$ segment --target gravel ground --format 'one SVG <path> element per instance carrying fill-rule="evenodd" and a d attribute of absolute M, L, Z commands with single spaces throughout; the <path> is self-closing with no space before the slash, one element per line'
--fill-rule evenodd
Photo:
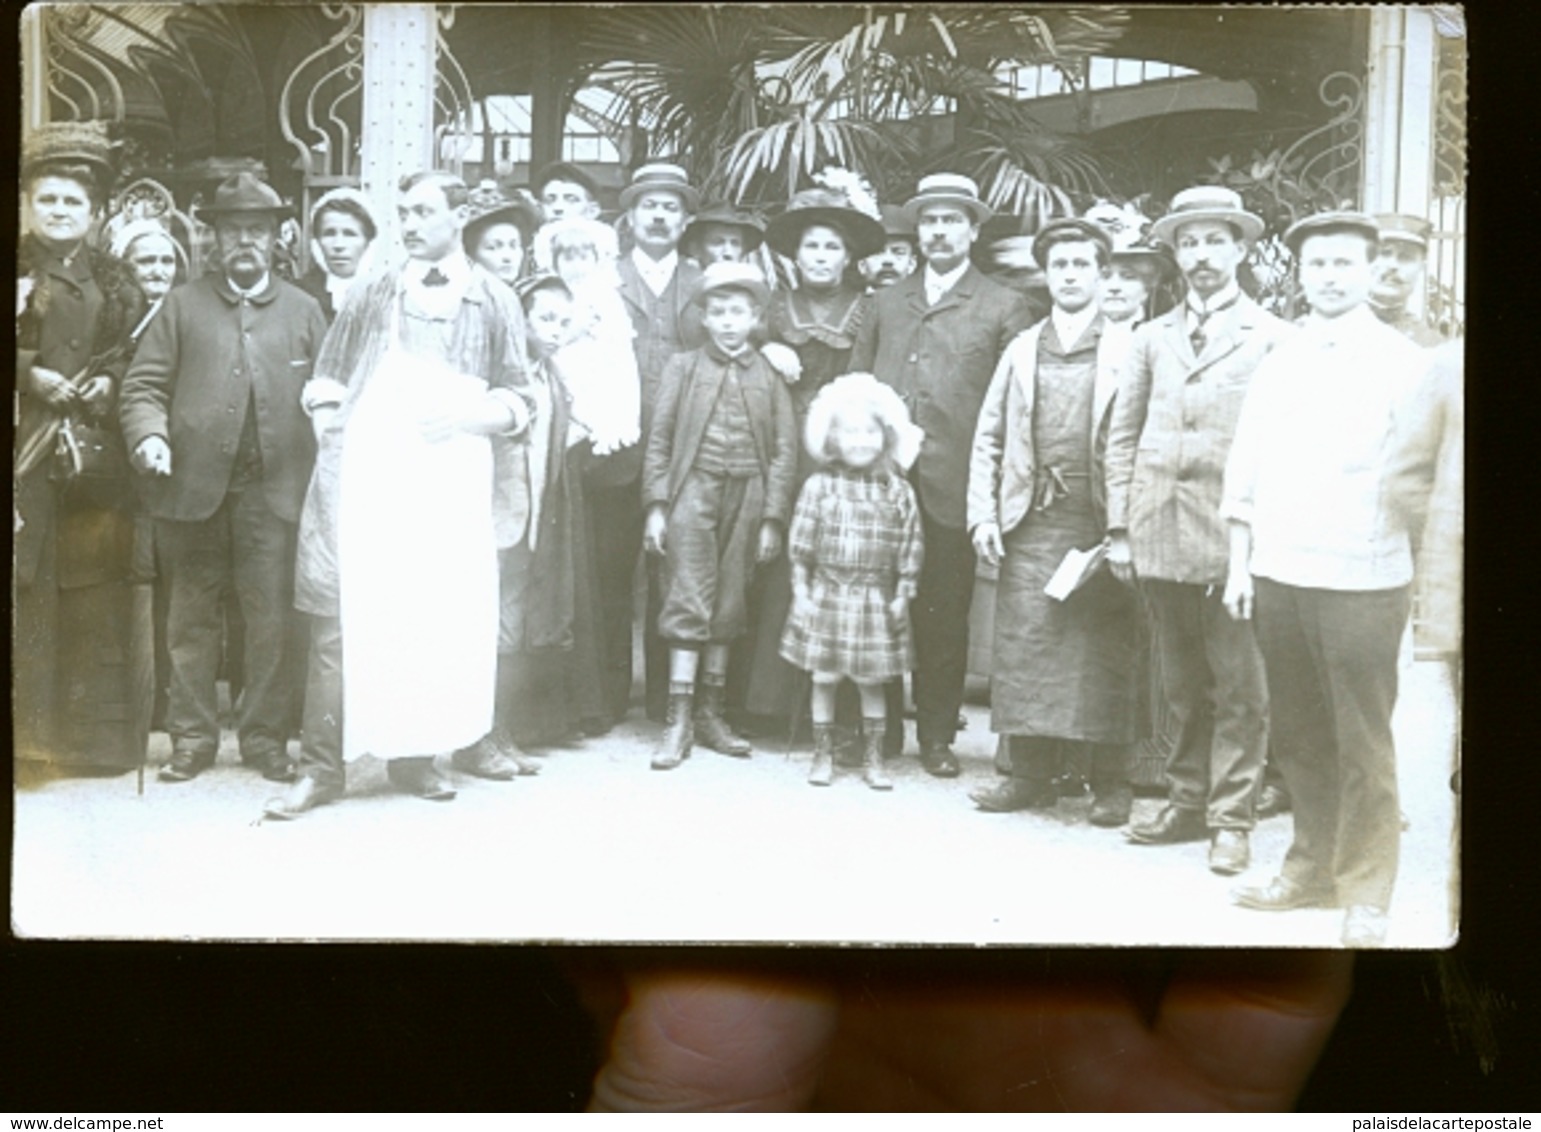
<path fill-rule="evenodd" d="M 637 711 L 608 736 L 543 754 L 540 775 L 499 784 L 458 776 L 459 799 L 435 804 L 392 792 L 380 764 L 366 759 L 352 768 L 348 797 L 290 824 L 259 821 L 263 801 L 278 790 L 241 766 L 228 736 L 217 766 L 191 783 L 162 784 L 153 773 L 170 751 L 165 735 L 154 735 L 142 795 L 134 777 L 64 778 L 17 788 L 12 918 L 15 933 L 31 937 L 355 940 L 359 939 L 923 943 L 968 945 L 1097 943 L 1119 945 L 1336 946 L 1341 914 L 1317 909 L 1270 915 L 1231 907 L 1228 889 L 1274 876 L 1288 846 L 1292 820 L 1286 815 L 1262 821 L 1252 837 L 1253 867 L 1234 881 L 1207 872 L 1205 844 L 1139 848 L 1085 822 L 1086 800 L 1063 801 L 1055 812 L 988 815 L 974 810 L 966 791 L 996 779 L 987 710 L 971 704 L 956 748 L 965 769 L 960 780 L 938 781 L 921 771 L 912 746 L 891 768 L 896 788 L 885 795 L 865 788 L 857 771 L 843 771 L 827 790 L 805 784 L 809 752 L 763 742 L 747 762 L 701 751 L 673 773 L 652 772 L 647 761 L 656 730 Z M 1396 721 L 1405 831 L 1388 947 L 1439 947 L 1454 942 L 1456 913 L 1449 761 L 1456 711 L 1440 665 L 1406 664 Z M 1140 798 L 1135 820 L 1155 813 L 1159 799 Z"/>

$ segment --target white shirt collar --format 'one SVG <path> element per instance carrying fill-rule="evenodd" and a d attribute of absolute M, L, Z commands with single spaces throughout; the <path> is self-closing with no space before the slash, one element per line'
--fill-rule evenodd
<path fill-rule="evenodd" d="M 1057 305 L 1051 308 L 1050 316 L 1062 349 L 1069 350 L 1077 343 L 1100 312 L 1095 303 L 1088 303 L 1085 307 L 1074 313 L 1065 311 Z"/>
<path fill-rule="evenodd" d="M 244 289 L 227 276 L 226 281 L 232 290 L 241 297 L 250 299 L 266 290 L 270 283 L 271 272 L 264 272 L 261 278 L 251 287 Z"/>
<path fill-rule="evenodd" d="M 937 273 L 928 262 L 924 269 L 923 281 L 929 303 L 934 303 L 954 287 L 969 268 L 969 260 L 965 257 L 958 266 L 945 274 Z"/>
<path fill-rule="evenodd" d="M 1301 334 L 1309 341 L 1321 346 L 1329 346 L 1361 336 L 1368 331 L 1379 331 L 1383 325 L 1366 302 L 1360 304 L 1338 316 L 1330 318 L 1323 317 L 1315 312 L 1310 312 L 1301 323 Z"/>
<path fill-rule="evenodd" d="M 642 280 L 656 296 L 660 297 L 668 287 L 676 271 L 679 257 L 677 250 L 673 250 L 664 257 L 656 259 L 648 255 L 639 248 L 634 247 L 631 252 L 631 258 Z"/>
<path fill-rule="evenodd" d="M 1241 296 L 1238 283 L 1233 279 L 1226 286 L 1206 300 L 1195 291 L 1190 289 L 1186 297 L 1186 309 L 1190 319 L 1206 317 L 1220 308 L 1237 302 Z"/>

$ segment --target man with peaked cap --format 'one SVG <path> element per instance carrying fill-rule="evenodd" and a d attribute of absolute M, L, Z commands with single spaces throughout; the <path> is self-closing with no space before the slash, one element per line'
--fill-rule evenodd
<path fill-rule="evenodd" d="M 1375 318 L 1368 306 L 1380 233 L 1373 218 L 1359 212 L 1330 212 L 1300 220 L 1285 233 L 1310 312 L 1297 330 L 1260 361 L 1246 394 L 1224 474 L 1220 513 L 1230 527 L 1229 568 L 1222 601 L 1239 624 L 1255 619 L 1256 638 L 1266 664 L 1274 747 L 1293 799 L 1294 835 L 1278 875 L 1266 884 L 1236 889 L 1235 903 L 1263 912 L 1320 907 L 1345 908 L 1341 940 L 1349 948 L 1381 945 L 1398 867 L 1400 832 L 1392 711 L 1397 697 L 1398 657 L 1411 603 L 1412 533 L 1420 530 L 1439 446 L 1440 418 L 1429 387 L 1430 355 Z"/>
<path fill-rule="evenodd" d="M 532 178 L 531 187 L 533 194 L 541 209 L 543 221 L 547 223 L 574 217 L 596 219 L 600 217 L 599 188 L 594 178 L 574 164 L 566 162 L 555 162 L 544 167 Z"/>
<path fill-rule="evenodd" d="M 286 627 L 292 603 L 297 526 L 316 447 L 299 399 L 328 327 L 317 300 L 275 275 L 272 266 L 279 222 L 290 211 L 274 190 L 249 172 L 221 183 L 203 214 L 214 226 L 219 269 L 172 291 L 144 333 L 123 383 L 120 410 L 123 429 L 169 579 L 168 642 L 171 663 L 168 726 L 174 749 L 160 776 L 164 781 L 185 781 L 213 764 L 219 744 L 216 690 L 223 592 L 232 587 L 245 622 L 244 683 L 236 714 L 241 759 L 271 780 L 287 781 L 294 771 L 286 752 L 294 684 Z"/>
<path fill-rule="evenodd" d="M 1446 338 L 1410 309 L 1408 305 L 1424 284 L 1429 238 L 1432 226 L 1428 220 L 1407 214 L 1382 214 L 1375 217 L 1380 240 L 1369 301 L 1371 309 L 1381 321 L 1402 333 L 1420 347 L 1431 347 L 1441 344 Z"/>
<path fill-rule="evenodd" d="M 895 205 L 880 205 L 880 211 L 885 237 L 883 249 L 860 260 L 860 270 L 867 282 L 869 291 L 874 291 L 891 285 L 912 274 L 918 265 L 917 236 L 915 225 L 907 219 L 903 209 Z"/>
<path fill-rule="evenodd" d="M 1268 704 L 1266 679 L 1250 623 L 1231 620 L 1219 600 L 1228 564 L 1228 538 L 1218 510 L 1224 466 L 1248 384 L 1259 363 L 1289 332 L 1289 326 L 1263 310 L 1237 285 L 1236 272 L 1264 223 L 1227 187 L 1201 186 L 1178 192 L 1168 213 L 1151 224 L 1151 236 L 1172 248 L 1189 290 L 1185 302 L 1134 331 L 1124 383 L 1112 417 L 1106 460 L 1109 562 L 1120 580 L 1138 579 L 1151 615 L 1163 691 L 1179 736 L 1166 764 L 1168 803 L 1154 819 L 1133 825 L 1129 840 L 1148 845 L 1210 840 L 1209 867 L 1226 876 L 1246 869 L 1267 751 Z"/>
<path fill-rule="evenodd" d="M 1005 346 L 1032 321 L 1026 297 L 987 278 L 970 260 L 970 250 L 992 210 L 980 199 L 976 182 L 963 175 L 940 173 L 924 177 L 902 212 L 915 226 L 925 268 L 876 293 L 872 311 L 859 329 L 850 361 L 851 371 L 870 372 L 899 392 L 926 436 L 912 475 L 918 485 L 926 554 L 911 612 L 916 652 L 914 694 L 922 766 L 935 777 L 957 777 L 961 768 L 951 748 L 957 730 L 967 666 L 969 615 L 978 560 L 967 527 L 966 499 L 975 426 L 987 388 Z"/>

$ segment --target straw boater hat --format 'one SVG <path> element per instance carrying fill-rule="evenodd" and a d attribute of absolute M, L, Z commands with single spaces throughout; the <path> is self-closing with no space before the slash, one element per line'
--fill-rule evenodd
<path fill-rule="evenodd" d="M 541 222 L 536 205 L 520 196 L 506 193 L 493 181 L 484 180 L 468 194 L 468 218 L 463 233 L 463 241 L 467 251 L 472 250 L 481 233 L 488 227 L 496 223 L 509 223 L 518 228 L 526 245 Z"/>
<path fill-rule="evenodd" d="M 787 258 L 795 259 L 802 236 L 808 227 L 818 225 L 831 227 L 844 234 L 848 245 L 848 251 L 853 262 L 881 250 L 886 241 L 882 225 L 873 217 L 853 207 L 843 191 L 821 187 L 804 190 L 794 195 L 783 212 L 767 225 L 765 239 L 771 248 Z"/>
<path fill-rule="evenodd" d="M 708 295 L 728 289 L 749 292 L 760 307 L 766 306 L 769 299 L 769 290 L 763 277 L 756 268 L 748 264 L 724 261 L 709 265 L 702 271 L 701 276 L 691 296 L 691 303 L 703 306 Z"/>
<path fill-rule="evenodd" d="M 24 181 L 38 166 L 55 162 L 86 165 L 97 170 L 101 176 L 102 187 L 106 188 L 115 177 L 118 144 L 111 139 L 105 122 L 98 120 L 48 123 L 28 132 L 23 140 L 21 170 Z"/>
<path fill-rule="evenodd" d="M 200 209 L 200 216 L 213 218 L 224 215 L 243 214 L 263 214 L 272 216 L 276 219 L 289 216 L 291 211 L 275 190 L 250 172 L 240 172 L 221 183 L 216 190 L 213 201 Z"/>
<path fill-rule="evenodd" d="M 622 210 L 629 210 L 640 196 L 649 192 L 664 191 L 675 193 L 681 198 L 686 212 L 694 213 L 700 205 L 700 196 L 698 190 L 689 184 L 687 171 L 679 165 L 668 163 L 651 163 L 639 167 L 633 175 L 632 181 L 620 192 L 619 203 Z"/>
<path fill-rule="evenodd" d="M 1380 234 L 1376 221 L 1366 213 L 1353 210 L 1330 210 L 1306 217 L 1293 224 L 1285 233 L 1283 238 L 1292 253 L 1298 257 L 1304 238 L 1329 231 L 1348 230 L 1365 235 L 1373 244 L 1378 243 Z"/>
<path fill-rule="evenodd" d="M 1424 250 L 1428 248 L 1432 225 L 1427 219 L 1409 214 L 1379 214 L 1374 217 L 1379 233 L 1379 237 L 1382 242 L 1392 241 L 1412 244 Z"/>
<path fill-rule="evenodd" d="M 1245 209 L 1240 194 L 1224 186 L 1202 185 L 1183 190 L 1173 197 L 1167 214 L 1155 220 L 1150 227 L 1150 237 L 1169 245 L 1175 245 L 1177 229 L 1184 224 L 1197 221 L 1217 221 L 1231 224 L 1247 242 L 1255 241 L 1263 232 L 1264 223 L 1260 217 Z"/>
<path fill-rule="evenodd" d="M 1066 239 L 1089 240 L 1100 245 L 1106 257 L 1112 257 L 1112 240 L 1104 228 L 1090 221 L 1075 217 L 1052 219 L 1034 235 L 1032 246 L 1033 258 L 1041 269 L 1045 266 L 1044 259 L 1050 241 L 1059 242 Z"/>
<path fill-rule="evenodd" d="M 745 254 L 760 246 L 764 239 L 764 223 L 757 214 L 751 211 L 738 209 L 725 201 L 708 206 L 694 217 L 683 233 L 681 244 L 688 247 L 704 237 L 705 229 L 713 225 L 736 227 L 742 231 Z"/>
<path fill-rule="evenodd" d="M 924 435 L 924 431 L 912 422 L 903 400 L 897 392 L 870 373 L 854 372 L 836 377 L 821 389 L 810 406 L 805 428 L 804 440 L 808 453 L 821 461 L 826 460 L 829 433 L 836 419 L 846 410 L 858 407 L 870 410 L 888 435 L 890 448 L 888 454 L 901 471 L 908 471 L 918 455 Z"/>
<path fill-rule="evenodd" d="M 912 224 L 916 224 L 922 208 L 934 204 L 944 204 L 962 208 L 972 214 L 975 224 L 981 224 L 993 215 L 993 211 L 980 198 L 977 183 L 970 177 L 950 173 L 936 173 L 921 178 L 915 195 L 903 207 L 903 215 Z"/>

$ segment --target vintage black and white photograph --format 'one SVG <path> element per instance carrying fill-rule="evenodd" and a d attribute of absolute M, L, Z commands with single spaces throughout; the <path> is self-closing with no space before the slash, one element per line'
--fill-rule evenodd
<path fill-rule="evenodd" d="M 1460 6 L 654 5 L 39 3 L 22 13 L 13 509 L 14 933 L 25 938 L 1445 948 L 1458 940 L 1466 255 L 1466 24 Z"/>

